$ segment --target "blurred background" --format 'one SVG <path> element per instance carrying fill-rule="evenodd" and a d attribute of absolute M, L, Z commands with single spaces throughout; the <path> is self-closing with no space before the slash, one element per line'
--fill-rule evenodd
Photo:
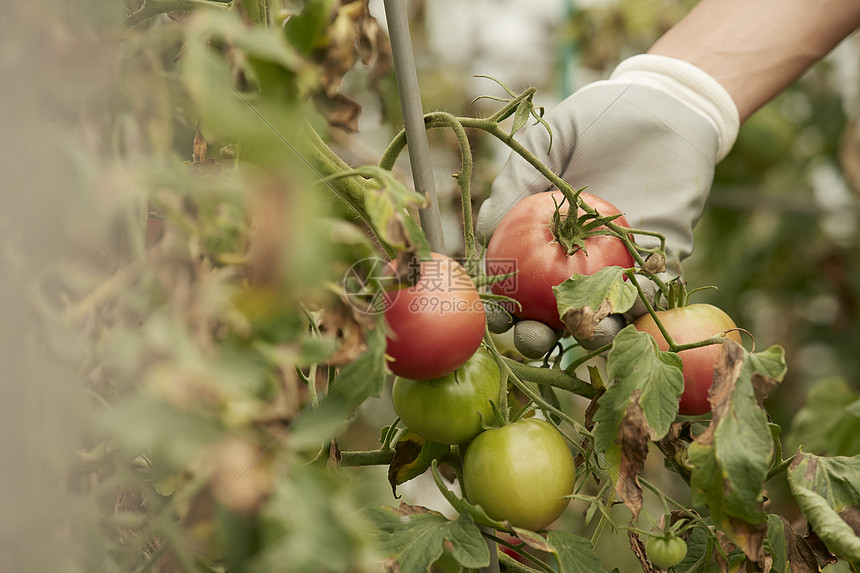
<path fill-rule="evenodd" d="M 376 557 L 366 531 L 351 521 L 357 508 L 378 503 L 395 504 L 381 466 L 334 477 L 306 463 L 319 429 L 309 428 L 304 440 L 283 431 L 311 404 L 308 365 L 330 351 L 310 339 L 298 304 L 324 297 L 318 285 L 338 280 L 351 261 L 374 252 L 361 233 L 330 221 L 347 219 L 343 206 L 313 186 L 312 173 L 223 89 L 221 60 L 198 59 L 199 68 L 183 68 L 204 36 L 185 11 L 126 21 L 146 6 L 140 1 L 14 2 L 0 14 L 0 356 L 3 396 L 0 400 L 0 513 L 0 569 L 11 571 L 213 571 L 212 560 L 249 571 L 370 571 Z M 715 286 L 695 293 L 694 301 L 717 304 L 754 335 L 756 348 L 785 347 L 789 373 L 766 403 L 789 454 L 799 446 L 823 456 L 860 454 L 860 237 L 858 233 L 860 170 L 860 36 L 853 36 L 742 127 L 735 149 L 718 167 L 711 198 L 696 231 L 696 249 L 684 266 L 689 288 Z M 497 108 L 478 95 L 504 96 L 497 84 L 474 75 L 492 75 L 515 89 L 537 86 L 536 102 L 548 108 L 590 81 L 605 78 L 621 59 L 644 51 L 696 2 L 616 0 L 411 0 L 408 5 L 424 106 L 470 117 Z M 338 90 L 362 106 L 354 131 L 327 129 L 328 142 L 349 165 L 374 164 L 402 124 L 390 56 L 381 42 L 370 62 L 349 67 Z M 447 133 L 432 132 L 431 145 L 450 255 L 462 250 L 459 191 L 451 175 L 459 170 L 459 149 Z M 395 418 L 385 389 L 338 429 L 342 449 L 379 447 L 379 430 Z M 507 155 L 505 147 L 479 133 L 469 132 L 474 157 L 473 206 L 479 207 Z M 260 81 L 296 81 L 306 68 L 246 38 L 245 48 L 261 61 L 274 62 Z M 598 550 L 607 568 L 638 570 L 623 533 L 606 532 Z M 268 119 L 287 135 L 299 109 L 289 94 L 270 102 Z M 270 251 L 246 253 L 251 217 L 271 217 L 278 231 L 261 237 Z M 768 490 L 773 511 L 798 518 L 780 480 Z M 245 156 L 249 164 L 234 171 L 236 133 L 265 142 Z M 652 454 L 648 471 L 683 503 L 683 491 Z M 573 504 L 558 526 L 581 531 L 583 507 Z M 372 0 L 369 13 L 385 28 L 381 0 Z M 305 3 L 282 1 L 276 22 Z M 395 168 L 403 181 L 411 181 L 405 156 Z M 420 487 L 405 490 L 408 499 L 428 499 Z M 240 489 L 230 479 L 254 467 Z M 652 504 L 645 509 L 656 519 L 662 509 Z M 338 323 L 342 335 L 357 325 Z M 617 523 L 628 520 L 619 507 Z"/>

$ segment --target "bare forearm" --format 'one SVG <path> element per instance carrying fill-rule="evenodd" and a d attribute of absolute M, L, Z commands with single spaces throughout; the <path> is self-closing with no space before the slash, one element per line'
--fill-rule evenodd
<path fill-rule="evenodd" d="M 690 13 L 655 43 L 649 53 L 678 58 L 692 63 L 707 72 L 723 85 L 735 101 L 742 121 L 783 90 L 860 25 L 860 0 L 701 0 Z"/>

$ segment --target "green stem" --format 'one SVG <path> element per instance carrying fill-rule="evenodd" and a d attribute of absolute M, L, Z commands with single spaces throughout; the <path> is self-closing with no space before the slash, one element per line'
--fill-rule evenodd
<path fill-rule="evenodd" d="M 498 111 L 485 120 L 497 124 L 516 112 L 521 102 L 532 97 L 537 91 L 535 87 L 530 87 L 514 98 Z"/>
<path fill-rule="evenodd" d="M 551 573 L 553 569 L 546 569 L 540 570 L 529 567 L 517 561 L 508 555 L 501 551 L 498 551 L 498 558 L 500 565 L 504 565 L 504 571 L 510 573 L 541 573 L 541 571 L 546 571 Z"/>
<path fill-rule="evenodd" d="M 766 476 L 765 481 L 766 482 L 783 473 L 784 473 L 794 460 L 795 456 L 792 456 L 784 460 L 783 460 L 769 470 Z"/>
<path fill-rule="evenodd" d="M 664 504 L 670 503 L 686 514 L 691 520 L 707 528 L 707 523 L 700 517 L 691 511 L 682 504 L 670 497 L 666 495 L 656 486 L 640 476 L 639 479 L 640 484 L 659 497 Z"/>
<path fill-rule="evenodd" d="M 513 371 L 512 366 L 513 362 L 509 361 L 499 353 L 491 337 L 487 334 L 485 341 L 490 351 L 500 368 L 525 395 L 542 409 L 547 412 L 551 412 L 568 423 L 579 433 L 585 436 L 591 437 L 591 433 L 575 420 L 560 410 L 549 404 L 544 400 Z M 573 444 L 578 448 L 578 444 Z"/>
<path fill-rule="evenodd" d="M 635 271 L 632 269 L 628 269 L 625 273 L 628 278 L 637 290 L 640 298 L 645 305 L 648 312 L 661 332 L 670 349 L 675 348 L 678 346 L 673 339 L 657 316 L 654 308 L 652 304 L 648 299 L 635 277 Z"/>
<path fill-rule="evenodd" d="M 369 216 L 365 208 L 364 199 L 366 193 L 370 188 L 370 183 L 361 177 L 337 177 L 326 184 L 346 203 L 371 230 L 380 246 L 391 259 L 396 255 L 395 249 L 384 240 L 373 227 Z M 323 178 L 353 169 L 347 164 L 332 150 L 325 143 L 313 127 L 306 123 L 304 130 L 306 135 L 305 142 L 307 149 L 303 156 L 307 158 L 315 172 Z"/>
<path fill-rule="evenodd" d="M 447 127 L 452 130 L 458 142 L 461 155 L 461 171 L 454 176 L 460 189 L 464 231 L 465 259 L 470 262 L 478 260 L 473 224 L 473 215 L 471 205 L 471 192 L 470 188 L 473 168 L 473 162 L 469 140 L 462 123 L 462 119 L 446 112 L 430 112 L 424 116 L 426 129 L 443 128 Z M 408 144 L 405 130 L 401 130 L 389 144 L 383 153 L 378 165 L 382 169 L 391 170 L 402 152 Z"/>
<path fill-rule="evenodd" d="M 555 370 L 548 368 L 540 368 L 521 363 L 507 357 L 502 357 L 504 361 L 513 373 L 520 378 L 534 383 L 546 385 L 558 388 L 586 398 L 591 399 L 597 394 L 597 390 L 589 384 L 560 370 Z"/>
<path fill-rule="evenodd" d="M 592 359 L 601 355 L 611 349 L 613 343 L 609 343 L 590 352 L 576 359 L 565 368 L 565 372 L 572 373 L 584 363 Z M 592 399 L 595 396 L 585 396 Z M 596 395 L 597 390 L 594 390 L 594 394 Z M 589 385 L 590 388 L 594 389 L 593 386 Z"/>
<path fill-rule="evenodd" d="M 375 465 L 388 465 L 393 461 L 395 449 L 382 449 L 378 450 L 356 451 L 342 451 L 340 465 L 343 467 L 353 467 Z"/>
<path fill-rule="evenodd" d="M 440 123 L 452 130 L 458 142 L 461 155 L 461 168 L 459 173 L 454 176 L 460 189 L 461 197 L 461 204 L 464 232 L 464 250 L 465 258 L 468 263 L 477 263 L 478 259 L 473 223 L 473 216 L 471 204 L 471 182 L 473 167 L 473 161 L 471 153 L 471 147 L 466 132 L 458 118 L 449 113 L 441 112 L 435 112 L 427 115 L 431 122 L 430 127 L 438 127 Z"/>

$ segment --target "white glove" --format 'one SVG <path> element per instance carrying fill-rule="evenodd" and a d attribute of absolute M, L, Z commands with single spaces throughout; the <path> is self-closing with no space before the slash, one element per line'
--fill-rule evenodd
<path fill-rule="evenodd" d="M 680 276 L 680 262 L 691 253 L 693 245 L 693 227 L 701 215 L 712 183 L 714 167 L 730 150 L 735 141 L 739 127 L 738 111 L 728 92 L 715 80 L 696 66 L 678 59 L 648 54 L 635 56 L 622 62 L 608 80 L 595 82 L 581 89 L 544 115 L 553 132 L 552 148 L 547 155 L 549 136 L 542 125 L 533 125 L 523 129 L 518 139 L 547 166 L 575 188 L 587 186 L 588 192 L 611 202 L 623 213 L 632 227 L 659 232 L 666 237 L 667 271 Z M 486 243 L 502 217 L 516 202 L 528 195 L 550 189 L 552 185 L 521 157 L 513 153 L 492 186 L 491 197 L 481 207 L 477 220 L 478 238 Z M 636 236 L 637 243 L 649 247 L 658 245 L 650 236 Z"/>

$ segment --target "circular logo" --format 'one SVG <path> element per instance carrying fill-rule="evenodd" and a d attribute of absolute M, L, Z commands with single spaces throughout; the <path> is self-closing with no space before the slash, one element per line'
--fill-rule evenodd
<path fill-rule="evenodd" d="M 346 300 L 351 307 L 362 314 L 375 315 L 385 312 L 393 303 L 396 298 L 396 294 L 400 287 L 400 280 L 396 274 L 392 272 L 385 260 L 374 257 L 359 260 L 349 267 L 340 283 L 346 294 Z M 394 293 L 393 297 L 390 293 Z"/>

